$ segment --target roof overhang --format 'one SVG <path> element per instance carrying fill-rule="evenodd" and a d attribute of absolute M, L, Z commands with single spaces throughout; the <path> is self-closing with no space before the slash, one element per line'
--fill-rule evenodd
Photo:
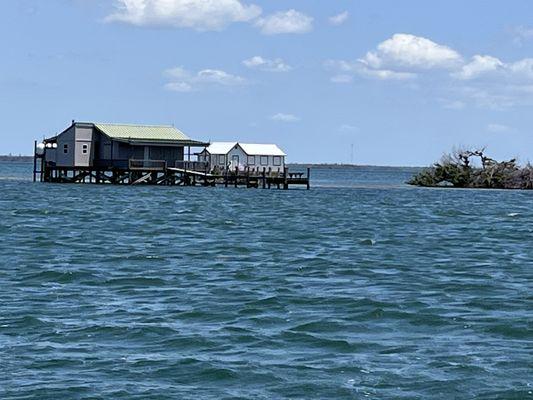
<path fill-rule="evenodd" d="M 110 138 L 112 140 L 133 145 L 154 146 L 159 146 L 190 147 L 205 147 L 209 146 L 209 143 L 199 141 L 191 140 L 151 140 L 141 139 L 119 138 Z"/>

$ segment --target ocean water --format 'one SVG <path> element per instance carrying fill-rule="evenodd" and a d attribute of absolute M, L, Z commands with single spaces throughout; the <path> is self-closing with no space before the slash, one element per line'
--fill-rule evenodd
<path fill-rule="evenodd" d="M 407 169 L 313 169 L 313 190 L 270 191 L 227 188 L 125 187 L 31 183 L 31 164 L 0 164 L 0 399 L 533 399 L 533 192 L 409 188 L 403 183 L 414 171 Z"/>

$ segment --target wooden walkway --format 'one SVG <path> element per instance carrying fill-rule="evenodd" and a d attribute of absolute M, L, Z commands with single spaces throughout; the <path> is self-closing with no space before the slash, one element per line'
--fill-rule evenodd
<path fill-rule="evenodd" d="M 272 173 L 243 171 L 235 170 L 217 174 L 175 167 L 155 168 L 137 168 L 131 169 L 83 167 L 52 167 L 48 166 L 34 171 L 34 181 L 39 180 L 43 182 L 66 183 L 80 183 L 127 185 L 155 185 L 178 186 L 194 186 L 215 187 L 213 186 L 256 188 L 269 189 L 274 188 L 287 190 L 293 187 L 303 187 L 310 190 L 310 168 L 305 172 L 290 172 L 287 167 L 284 172 L 276 174 Z"/>

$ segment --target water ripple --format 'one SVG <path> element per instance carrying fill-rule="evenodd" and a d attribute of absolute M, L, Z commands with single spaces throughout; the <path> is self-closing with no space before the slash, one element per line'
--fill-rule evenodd
<path fill-rule="evenodd" d="M 533 192 L 412 189 L 401 184 L 408 178 L 407 170 L 315 170 L 313 191 L 273 191 L 214 188 L 171 188 L 32 184 L 26 179 L 29 166 L 0 167 L 0 205 L 2 211 L 0 223 L 0 399 L 109 399 L 297 399 L 447 399 L 451 398 L 516 399 L 532 398 L 533 311 Z"/>

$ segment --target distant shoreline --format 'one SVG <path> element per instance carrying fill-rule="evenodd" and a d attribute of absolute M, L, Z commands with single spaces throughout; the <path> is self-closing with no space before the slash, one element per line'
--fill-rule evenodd
<path fill-rule="evenodd" d="M 401 169 L 418 171 L 427 167 L 415 166 L 393 166 L 371 165 L 355 164 L 333 163 L 288 163 L 287 165 L 288 167 L 303 168 L 324 168 L 347 169 L 351 169 L 370 168 L 387 170 L 390 169 Z"/>
<path fill-rule="evenodd" d="M 0 162 L 32 162 L 33 160 L 33 156 L 13 155 L 0 155 Z"/>
<path fill-rule="evenodd" d="M 413 170 L 419 170 L 425 167 L 396 166 L 363 165 L 350 164 L 340 163 L 288 163 L 287 166 L 297 168 L 324 168 L 347 169 L 369 168 L 390 169 L 397 169 L 399 168 Z M 33 162 L 33 156 L 21 155 L 0 155 L 0 162 Z"/>

